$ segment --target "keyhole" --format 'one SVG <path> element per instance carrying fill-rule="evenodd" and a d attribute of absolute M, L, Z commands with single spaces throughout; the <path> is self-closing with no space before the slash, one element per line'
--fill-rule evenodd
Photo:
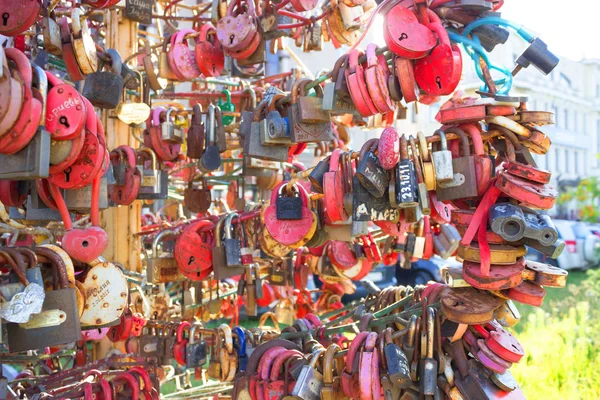
<path fill-rule="evenodd" d="M 3 21 L 3 26 L 7 26 L 9 18 L 10 18 L 10 14 L 8 12 L 4 12 L 6 13 L 3 13 L 2 17 Z"/>
<path fill-rule="evenodd" d="M 436 84 L 438 85 L 438 89 L 441 89 L 442 88 L 441 81 L 441 77 L 437 76 L 436 79 Z"/>
<path fill-rule="evenodd" d="M 212 66 L 213 72 L 216 72 L 216 66 L 213 62 Z"/>
<path fill-rule="evenodd" d="M 195 258 L 194 256 L 190 256 L 189 260 L 188 261 L 188 266 L 191 265 L 194 261 L 195 263 Z"/>
<path fill-rule="evenodd" d="M 86 240 L 85 239 L 82 243 L 82 247 L 87 248 L 89 244 L 90 243 Z"/>
<path fill-rule="evenodd" d="M 407 34 L 403 32 L 398 39 L 398 41 L 402 41 L 403 40 L 408 39 L 408 35 Z"/>
<path fill-rule="evenodd" d="M 235 40 L 235 35 L 231 34 L 233 35 L 230 35 L 229 40 L 230 38 L 230 44 L 233 44 L 234 38 Z"/>
<path fill-rule="evenodd" d="M 66 127 L 69 128 L 69 126 L 70 126 L 66 117 L 65 116 L 61 116 L 59 119 L 59 123 L 60 123 Z"/>
<path fill-rule="evenodd" d="M 121 202 L 122 199 L 122 190 L 118 190 L 118 197 Z"/>
<path fill-rule="evenodd" d="M 70 182 L 70 173 L 72 172 L 72 168 L 70 166 L 63 171 L 65 175 L 65 182 Z"/>

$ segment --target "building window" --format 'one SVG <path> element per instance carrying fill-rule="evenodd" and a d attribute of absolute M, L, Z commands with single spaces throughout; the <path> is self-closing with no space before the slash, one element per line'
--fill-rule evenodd
<path fill-rule="evenodd" d="M 555 150 L 555 158 L 554 162 L 555 166 L 555 171 L 556 169 L 559 173 L 562 171 L 560 163 L 560 152 L 558 148 L 556 149 Z"/>
<path fill-rule="evenodd" d="M 559 114 L 559 110 L 557 106 L 552 106 L 552 112 L 554 113 L 555 117 L 555 124 L 557 127 L 561 127 L 562 122 L 561 117 Z"/>
<path fill-rule="evenodd" d="M 580 161 L 578 156 L 578 152 L 574 152 L 574 170 L 575 174 L 579 174 L 580 172 Z"/>
<path fill-rule="evenodd" d="M 565 149 L 565 171 L 566 173 L 570 173 L 571 172 L 570 157 L 570 151 L 567 149 Z"/>
<path fill-rule="evenodd" d="M 569 117 L 569 113 L 568 109 L 565 108 L 563 112 L 563 123 L 562 121 L 563 128 L 568 129 L 572 128 L 571 127 L 571 122 Z"/>
<path fill-rule="evenodd" d="M 574 113 L 574 130 L 575 132 L 579 132 L 580 130 L 580 113 L 576 111 Z"/>

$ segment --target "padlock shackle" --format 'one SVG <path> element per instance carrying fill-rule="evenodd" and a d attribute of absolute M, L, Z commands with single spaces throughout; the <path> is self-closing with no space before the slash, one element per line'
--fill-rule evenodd
<path fill-rule="evenodd" d="M 229 240 L 233 239 L 232 234 L 233 227 L 232 224 L 233 219 L 238 217 L 238 215 L 236 212 L 232 212 L 226 216 L 223 229 L 225 230 L 225 239 L 229 239 Z"/>
<path fill-rule="evenodd" d="M 164 239 L 162 238 L 174 236 L 173 237 L 179 236 L 173 231 L 169 230 L 164 230 L 157 234 L 152 243 L 152 248 L 153 258 L 158 258 L 157 251 L 158 243 Z"/>
<path fill-rule="evenodd" d="M 459 138 L 460 142 L 460 153 L 461 157 L 466 157 L 471 155 L 470 148 L 469 138 L 465 131 L 457 127 L 453 126 L 446 129 L 445 130 L 446 133 L 452 133 L 456 134 Z"/>
<path fill-rule="evenodd" d="M 153 170 L 157 170 L 158 168 L 158 163 L 157 158 L 155 152 L 151 149 L 146 147 L 142 147 L 135 150 L 136 154 L 136 159 L 141 158 L 143 159 L 141 160 L 148 159 L 152 160 L 151 161 L 151 169 Z M 144 156 L 145 153 L 148 156 Z M 142 165 L 143 165 L 143 161 L 142 160 Z M 136 164 L 137 166 L 137 162 L 136 160 Z"/>

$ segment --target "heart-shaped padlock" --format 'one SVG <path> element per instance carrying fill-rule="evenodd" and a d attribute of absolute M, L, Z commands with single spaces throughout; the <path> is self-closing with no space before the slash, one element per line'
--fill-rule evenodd
<path fill-rule="evenodd" d="M 200 70 L 205 77 L 217 77 L 221 75 L 224 68 L 225 58 L 222 46 L 221 45 L 216 36 L 216 30 L 212 24 L 206 23 L 200 28 L 199 35 L 196 42 L 196 46 L 195 55 L 197 64 Z"/>
<path fill-rule="evenodd" d="M 197 32 L 192 29 L 184 29 L 179 31 L 171 37 L 171 46 L 168 52 L 168 58 L 171 68 L 180 80 L 185 81 L 199 77 L 201 74 L 200 70 L 196 61 L 195 51 L 190 48 L 185 37 L 186 35 Z"/>
<path fill-rule="evenodd" d="M 45 125 L 54 140 L 61 140 L 74 139 L 80 135 L 86 121 L 86 107 L 83 101 L 83 98 L 76 89 L 71 86 L 66 84 L 51 73 L 45 72 L 51 88 L 48 92 L 46 108 L 46 121 Z M 93 107 L 90 111 L 93 113 Z"/>
<path fill-rule="evenodd" d="M 390 51 L 403 58 L 408 59 L 416 59 L 424 57 L 433 49 L 436 44 L 436 39 L 431 30 L 426 26 L 421 24 L 413 11 L 401 5 L 396 5 L 385 15 L 384 32 L 384 39 Z"/>
<path fill-rule="evenodd" d="M 173 161 L 178 157 L 181 148 L 181 144 L 168 141 L 162 139 L 161 123 L 162 113 L 167 113 L 163 107 L 156 107 L 152 113 L 152 122 L 150 127 L 148 127 L 144 133 L 144 142 L 146 146 L 152 148 L 155 152 L 158 158 L 162 161 Z"/>
<path fill-rule="evenodd" d="M 0 0 L 0 18 L 2 19 L 2 23 L 0 23 L 0 34 L 7 36 L 15 36 L 24 32 L 34 23 L 40 12 L 41 8 L 41 0 L 24 0 L 16 3 L 9 0 Z"/>
<path fill-rule="evenodd" d="M 224 49 L 234 52 L 242 50 L 248 47 L 258 32 L 256 14 L 253 1 L 245 0 L 238 2 L 230 2 L 227 9 L 226 15 L 217 22 L 217 38 Z"/>
<path fill-rule="evenodd" d="M 378 56 L 376 53 L 377 45 L 371 42 L 366 49 L 366 54 L 368 66 L 365 72 L 365 78 L 368 92 L 375 106 L 380 113 L 385 113 L 395 110 L 396 106 L 395 102 L 391 99 L 389 91 L 387 86 L 390 73 L 385 56 L 382 54 Z"/>
<path fill-rule="evenodd" d="M 456 45 L 452 46 L 446 30 L 440 23 L 432 22 L 427 27 L 437 34 L 440 42 L 428 55 L 416 61 L 414 68 L 415 78 L 419 87 L 427 94 L 436 96 L 452 94 L 458 85 L 462 71 L 462 61 L 460 53 Z"/>
<path fill-rule="evenodd" d="M 128 146 L 123 145 L 111 151 L 110 158 L 114 172 L 117 165 L 122 164 L 123 171 L 122 182 L 124 183 L 119 183 L 119 177 L 115 176 L 116 183 L 113 186 L 113 190 L 111 193 L 111 200 L 115 203 L 121 205 L 129 205 L 135 200 L 139 192 L 141 181 L 141 172 L 136 166 L 136 158 L 135 151 Z"/>
<path fill-rule="evenodd" d="M 203 280 L 212 270 L 212 255 L 213 241 L 210 232 L 215 226 L 211 221 L 202 220 L 192 224 L 184 230 L 175 243 L 175 249 L 174 253 L 180 272 L 189 279 L 196 281 Z"/>

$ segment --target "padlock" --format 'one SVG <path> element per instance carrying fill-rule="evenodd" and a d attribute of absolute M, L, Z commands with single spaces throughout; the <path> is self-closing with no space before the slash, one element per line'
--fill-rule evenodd
<path fill-rule="evenodd" d="M 213 25 L 209 23 L 205 23 L 200 29 L 200 34 L 196 41 L 195 56 L 197 65 L 201 72 L 206 77 L 219 77 L 223 72 L 224 68 L 225 58 L 221 44 L 216 38 L 216 30 Z"/>
<path fill-rule="evenodd" d="M 307 400 L 319 400 L 322 388 L 323 388 L 323 376 L 317 371 L 317 364 L 324 355 L 325 349 L 321 348 L 321 349 L 313 353 L 309 365 L 303 366 L 297 379 L 291 394 L 300 398 Z"/>
<path fill-rule="evenodd" d="M 115 109 L 121 101 L 124 83 L 121 73 L 122 63 L 119 53 L 113 49 L 109 49 L 104 52 L 110 57 L 110 71 L 103 71 L 105 64 L 101 59 L 99 66 L 99 71 L 93 73 L 86 77 L 82 94 L 85 97 L 95 106 L 104 109 Z"/>
<path fill-rule="evenodd" d="M 188 210 L 193 213 L 204 213 L 211 207 L 212 201 L 211 191 L 208 187 L 206 180 L 202 180 L 202 188 L 194 188 L 192 179 L 188 183 L 188 187 L 184 191 L 184 204 L 187 209 Z"/>
<path fill-rule="evenodd" d="M 53 290 L 46 293 L 41 312 L 35 321 L 31 320 L 24 326 L 17 324 L 10 323 L 6 325 L 8 333 L 8 345 L 12 352 L 41 349 L 45 347 L 69 343 L 81 340 L 81 333 L 75 289 L 69 287 L 66 267 L 62 259 L 56 256 L 56 253 L 49 249 L 38 247 L 34 249 L 37 254 L 48 258 L 58 277 L 58 286 Z"/>
<path fill-rule="evenodd" d="M 129 125 L 139 126 L 145 122 L 149 117 L 151 113 L 150 106 L 146 103 L 145 96 L 145 90 L 146 82 L 141 72 L 135 70 L 134 74 L 138 76 L 131 79 L 131 81 L 140 83 L 135 87 L 139 90 L 139 96 L 140 102 L 128 102 L 126 93 L 123 93 L 122 97 L 122 101 L 117 107 L 115 112 L 119 120 Z M 124 85 L 124 91 L 127 89 Z"/>
<path fill-rule="evenodd" d="M 257 19 L 254 4 L 244 0 L 241 4 L 229 4 L 227 8 L 225 16 L 219 20 L 216 26 L 218 41 L 227 52 L 234 52 L 242 50 L 249 50 L 248 56 L 252 54 L 259 44 L 254 42 L 258 33 L 260 39 L 260 34 L 257 28 Z"/>
<path fill-rule="evenodd" d="M 187 144 L 187 157 L 195 159 L 200 159 L 204 150 L 206 140 L 205 135 L 205 127 L 203 122 L 202 107 L 200 104 L 195 104 L 193 108 L 193 112 L 191 124 L 187 132 L 186 138 Z"/>
<path fill-rule="evenodd" d="M 428 307 L 424 331 L 426 331 L 421 333 L 421 340 L 425 339 L 426 341 L 422 348 L 426 349 L 424 354 L 422 350 L 420 357 L 419 386 L 419 391 L 424 394 L 431 396 L 435 394 L 435 388 L 437 384 L 438 361 L 433 358 L 434 352 L 435 320 L 435 311 Z"/>
<path fill-rule="evenodd" d="M 160 78 L 171 81 L 178 81 L 179 77 L 175 73 L 171 67 L 168 54 L 169 54 L 168 47 L 172 41 L 175 35 L 168 35 L 164 40 L 162 46 L 162 50 L 159 54 L 159 67 L 158 72 Z"/>
<path fill-rule="evenodd" d="M 196 61 L 195 48 L 191 49 L 188 43 L 187 35 L 196 33 L 196 31 L 192 29 L 182 29 L 171 36 L 171 45 L 168 54 L 168 60 L 171 70 L 177 77 L 180 81 L 188 81 L 200 76 L 201 72 Z"/>
<path fill-rule="evenodd" d="M 200 281 L 206 278 L 211 272 L 213 266 L 213 262 L 211 258 L 212 248 L 211 235 L 207 234 L 214 226 L 212 222 L 205 220 L 198 220 L 183 231 L 177 240 L 173 252 L 180 272 L 187 278 L 193 281 Z"/>
<path fill-rule="evenodd" d="M 138 199 L 167 199 L 168 172 L 166 170 L 160 169 L 158 163 L 155 152 L 151 149 L 147 148 L 138 148 L 136 152 L 138 163 L 141 159 L 141 164 L 137 163 L 136 167 L 140 172 L 142 178 L 139 190 L 137 196 Z M 146 167 L 146 162 L 150 162 L 150 168 Z M 166 183 L 164 175 L 167 175 Z"/>
<path fill-rule="evenodd" d="M 50 145 L 51 141 L 49 132 L 44 127 L 43 121 L 38 128 L 32 140 L 21 150 L 12 154 L 0 154 L 0 163 L 3 167 L 0 173 L 0 179 L 39 179 L 49 177 L 50 155 Z M 40 68 L 36 66 L 33 66 L 34 71 Z M 45 79 L 45 74 L 42 72 L 43 76 Z"/>
<path fill-rule="evenodd" d="M 253 118 L 250 127 L 250 132 L 246 133 L 244 141 L 244 154 L 251 157 L 263 160 L 274 161 L 288 161 L 288 148 L 282 145 L 276 146 L 271 145 L 267 146 L 263 145 L 261 138 L 261 122 L 266 116 L 265 114 L 269 104 L 263 101 L 257 107 L 254 111 Z M 241 123 L 244 124 L 244 118 Z M 245 118 L 247 114 L 243 117 Z"/>
<path fill-rule="evenodd" d="M 430 53 L 432 49 L 436 46 L 437 41 L 431 30 L 419 22 L 415 13 L 408 8 L 398 4 L 389 10 L 385 15 L 384 30 L 384 38 L 389 49 L 401 58 L 406 59 L 416 59 L 421 58 Z M 400 79 L 401 84 L 403 79 Z"/>
<path fill-rule="evenodd" d="M 288 116 L 290 127 L 290 135 L 292 142 L 296 143 L 328 141 L 333 139 L 331 124 L 329 113 L 322 108 L 323 102 L 323 92 L 320 85 L 315 86 L 316 96 L 309 96 L 306 92 L 306 87 L 310 81 L 301 79 L 295 82 L 292 88 L 292 98 L 291 105 L 288 110 Z"/>
<path fill-rule="evenodd" d="M 409 157 L 406 137 L 402 136 L 400 139 L 399 149 L 400 147 L 400 159 L 396 167 L 395 174 L 395 185 L 396 201 L 398 208 L 407 209 L 415 209 L 419 205 L 417 196 L 418 188 L 415 169 L 413 161 Z"/>
<path fill-rule="evenodd" d="M 440 233 L 433 237 L 434 250 L 436 254 L 440 256 L 441 258 L 446 259 L 452 255 L 457 250 L 460 243 L 461 237 L 457 230 L 453 225 L 449 224 L 440 224 Z"/>
<path fill-rule="evenodd" d="M 29 278 L 25 275 L 24 264 L 20 254 L 8 249 L 0 253 L 4 258 L 4 264 L 10 267 L 13 274 L 17 276 L 18 281 L 14 283 L 7 283 L 0 286 L 0 292 L 6 300 L 0 307 L 0 314 L 5 321 L 13 323 L 28 323 L 32 314 L 40 314 L 45 297 L 43 286 L 43 282 L 38 283 L 29 281 Z"/>
<path fill-rule="evenodd" d="M 96 72 L 98 68 L 98 57 L 94 41 L 89 28 L 87 19 L 84 18 L 84 9 L 75 7 L 71 10 L 70 41 L 76 64 L 84 76 Z M 68 46 L 63 46 L 63 57 L 66 62 L 67 53 L 64 48 Z M 120 96 L 121 90 L 118 91 Z M 117 59 L 120 61 L 120 57 Z"/>
<path fill-rule="evenodd" d="M 41 1 L 37 0 L 28 0 L 15 5 L 2 4 L 0 8 L 0 13 L 2 16 L 2 26 L 0 29 L 0 34 L 7 36 L 17 36 L 24 32 L 33 24 L 34 24 L 39 14 L 41 6 Z"/>
<path fill-rule="evenodd" d="M 221 165 L 221 158 L 219 149 L 216 143 L 216 126 L 214 122 L 215 120 L 215 107 L 211 104 L 208 111 L 207 121 L 206 144 L 200 160 L 199 167 L 204 172 L 216 171 Z"/>
<path fill-rule="evenodd" d="M 146 273 L 148 282 L 154 283 L 153 284 L 184 280 L 185 277 L 180 273 L 176 260 L 173 256 L 160 256 L 158 252 L 158 245 L 164 238 L 175 235 L 174 231 L 164 230 L 155 237 L 152 243 L 152 253 L 146 257 L 147 264 Z"/>
<path fill-rule="evenodd" d="M 266 118 L 260 121 L 260 133 L 262 145 L 285 146 L 293 146 L 290 137 L 290 130 L 287 119 L 281 117 L 279 111 L 275 110 L 269 112 L 266 117 Z"/>
<path fill-rule="evenodd" d="M 186 346 L 186 368 L 195 368 L 200 367 L 206 364 L 207 358 L 207 345 L 206 341 L 201 338 L 197 338 L 197 329 L 203 329 L 202 323 L 197 322 L 192 324 L 189 335 L 189 340 Z"/>
<path fill-rule="evenodd" d="M 391 170 L 396 166 L 400 159 L 400 137 L 397 131 L 393 127 L 389 127 L 384 129 L 380 137 L 378 144 L 378 160 L 381 167 L 387 170 Z"/>
<path fill-rule="evenodd" d="M 448 128 L 445 133 L 454 133 L 458 135 L 460 139 L 462 157 L 453 158 L 452 162 L 454 177 L 450 183 L 443 183 L 438 180 L 438 184 L 436 190 L 437 199 L 441 201 L 470 198 L 478 196 L 478 188 L 475 163 L 476 163 L 475 157 L 471 155 L 468 136 L 464 131 L 458 128 Z"/>
<path fill-rule="evenodd" d="M 155 328 L 151 329 L 146 327 L 142 329 L 142 333 L 139 339 L 139 351 L 141 356 L 146 357 L 156 357 L 161 356 L 164 352 L 164 343 L 162 339 L 158 336 Z"/>
<path fill-rule="evenodd" d="M 384 332 L 384 343 L 385 341 L 384 352 L 385 360 L 387 367 L 388 377 L 393 385 L 403 389 L 409 387 L 412 383 L 410 378 L 409 365 L 407 356 L 392 340 L 392 328 L 387 328 Z"/>
<path fill-rule="evenodd" d="M 359 180 L 362 186 L 374 197 L 379 198 L 383 197 L 386 190 L 387 190 L 389 181 L 389 175 L 380 165 L 377 157 L 374 152 L 378 145 L 377 139 L 370 139 L 362 146 L 358 164 L 355 175 Z"/>
<path fill-rule="evenodd" d="M 441 150 L 433 151 L 431 154 L 435 175 L 436 182 L 452 182 L 454 179 L 454 174 L 452 162 L 452 153 L 448 149 L 445 132 L 441 130 L 435 130 L 434 135 L 440 136 L 440 142 Z"/>
<path fill-rule="evenodd" d="M 234 231 L 238 229 L 233 227 L 233 219 L 238 217 L 238 213 L 230 213 L 225 220 L 223 228 L 225 239 L 224 237 L 225 258 L 227 267 L 236 268 L 242 267 L 241 256 L 241 244 L 240 240 L 234 237 Z"/>
<path fill-rule="evenodd" d="M 281 186 L 276 201 L 277 219 L 282 220 L 297 220 L 302 219 L 302 201 L 298 192 L 292 192 L 292 196 L 288 193 L 287 186 Z M 295 188 L 294 186 L 291 188 Z"/>
<path fill-rule="evenodd" d="M 212 249 L 212 257 L 213 271 L 216 279 L 225 279 L 234 276 L 244 274 L 244 269 L 241 264 L 241 247 L 240 249 L 239 260 L 240 265 L 236 267 L 229 266 L 227 262 L 226 249 L 223 237 L 225 232 L 223 226 L 227 217 L 223 217 L 219 219 L 214 232 L 215 238 L 215 243 Z"/>
<path fill-rule="evenodd" d="M 175 124 L 171 114 L 177 110 L 173 107 L 170 107 L 167 109 L 165 121 L 160 124 L 161 134 L 161 139 L 168 142 L 179 143 L 183 143 L 183 129 L 179 126 Z"/>

